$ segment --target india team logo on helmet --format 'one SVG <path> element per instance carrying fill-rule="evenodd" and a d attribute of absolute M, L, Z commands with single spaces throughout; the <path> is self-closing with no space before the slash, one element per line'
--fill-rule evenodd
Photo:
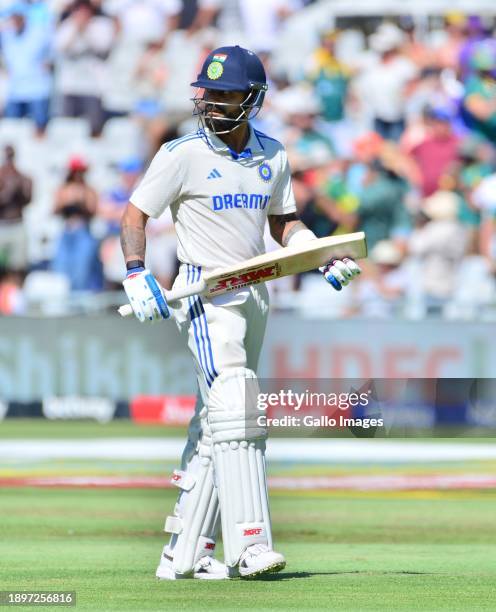
<path fill-rule="evenodd" d="M 267 162 L 263 162 L 263 163 L 259 165 L 258 170 L 259 175 L 261 179 L 265 182 L 269 182 L 271 180 L 272 176 L 272 170 L 268 163 Z"/>
<path fill-rule="evenodd" d="M 219 79 L 222 75 L 224 71 L 223 64 L 218 61 L 214 61 L 209 64 L 209 65 L 207 69 L 207 75 L 209 79 L 215 80 Z"/>

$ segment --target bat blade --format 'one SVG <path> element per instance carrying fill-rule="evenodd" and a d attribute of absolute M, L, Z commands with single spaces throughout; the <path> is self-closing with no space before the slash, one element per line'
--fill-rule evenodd
<path fill-rule="evenodd" d="M 216 270 L 204 276 L 206 287 L 204 294 L 211 297 L 242 288 L 251 285 L 286 276 L 305 272 L 316 269 L 324 265 L 332 259 L 340 259 L 347 257 L 354 259 L 361 259 L 367 256 L 367 248 L 364 232 L 357 232 L 350 234 L 321 238 L 293 247 L 282 248 L 253 258 L 226 269 Z"/>

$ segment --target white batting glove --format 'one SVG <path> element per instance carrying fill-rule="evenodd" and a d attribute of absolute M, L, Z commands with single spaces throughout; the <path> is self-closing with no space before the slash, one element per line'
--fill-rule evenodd
<path fill-rule="evenodd" d="M 338 259 L 333 259 L 326 265 L 319 268 L 327 282 L 332 285 L 333 288 L 339 291 L 350 282 L 353 278 L 361 273 L 361 269 L 355 261 L 349 258 L 343 258 L 342 260 Z"/>
<path fill-rule="evenodd" d="M 134 268 L 129 271 L 127 278 L 122 282 L 131 306 L 136 317 L 142 322 L 168 319 L 170 315 L 169 309 L 161 287 L 149 270 L 142 268 Z"/>

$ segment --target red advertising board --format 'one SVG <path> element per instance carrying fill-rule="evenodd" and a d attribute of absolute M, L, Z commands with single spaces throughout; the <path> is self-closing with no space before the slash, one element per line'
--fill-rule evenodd
<path fill-rule="evenodd" d="M 196 396 L 192 395 L 164 395 L 162 396 L 136 396 L 130 403 L 130 415 L 132 420 L 138 423 L 157 423 L 169 425 L 184 425 L 188 424 L 194 412 Z"/>

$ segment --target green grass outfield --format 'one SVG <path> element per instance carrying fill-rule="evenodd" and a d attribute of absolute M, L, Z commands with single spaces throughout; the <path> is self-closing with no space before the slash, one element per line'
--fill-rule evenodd
<path fill-rule="evenodd" d="M 357 610 L 495 610 L 496 597 L 496 492 L 456 492 L 275 494 L 271 497 L 276 547 L 286 555 L 288 563 L 285 571 L 265 580 L 217 582 L 194 581 L 162 582 L 153 578 L 164 537 L 160 527 L 176 496 L 173 491 L 124 489 L 3 489 L 0 493 L 0 545 L 1 555 L 0 590 L 69 590 L 77 592 L 77 610 L 232 610 L 238 608 L 254 610 L 312 609 Z"/>
<path fill-rule="evenodd" d="M 154 573 L 166 535 L 161 530 L 166 515 L 172 510 L 176 495 L 172 490 L 151 489 L 27 488 L 0 488 L 0 590 L 65 590 L 77 592 L 77 610 L 330 610 L 496 610 L 496 489 L 478 490 L 367 492 L 273 492 L 271 498 L 276 548 L 285 554 L 288 562 L 285 572 L 253 581 L 156 581 Z M 82 438 L 164 436 L 164 427 L 137 427 L 128 422 L 108 424 L 5 421 L 0 424 L 0 439 Z M 19 458 L 0 465 L 0 476 L 126 474 L 167 474 L 173 464 L 159 461 L 30 461 Z M 283 475 L 427 473 L 496 473 L 495 461 L 426 464 L 314 465 L 287 463 L 270 464 L 270 473 Z M 46 605 L 45 610 L 61 609 Z"/>
<path fill-rule="evenodd" d="M 284 572 L 264 580 L 208 582 L 197 581 L 159 582 L 153 576 L 165 535 L 159 530 L 175 498 L 174 492 L 144 489 L 25 489 L 0 490 L 0 545 L 1 555 L 0 590 L 68 590 L 77 592 L 77 610 L 232 610 L 238 608 L 253 610 L 495 610 L 496 596 L 496 492 L 461 491 L 455 492 L 274 494 L 272 498 L 274 534 L 278 549 L 286 555 L 289 564 Z"/>
<path fill-rule="evenodd" d="M 185 437 L 187 429 L 186 427 L 173 427 L 156 424 L 137 424 L 129 420 L 115 420 L 108 423 L 99 423 L 87 420 L 73 421 L 53 421 L 42 419 L 11 419 L 0 422 L 0 439 L 83 439 L 142 437 L 160 438 L 165 437 Z"/>
<path fill-rule="evenodd" d="M 119 419 L 106 423 L 99 423 L 87 420 L 76 420 L 72 421 L 37 419 L 9 419 L 0 422 L 0 440 L 5 439 L 74 439 L 123 438 L 127 437 L 142 438 L 186 437 L 187 426 L 167 426 L 159 424 L 137 424 L 129 420 Z M 415 435 L 411 437 L 402 439 L 404 443 L 415 443 L 421 439 L 432 440 L 438 443 L 450 443 L 456 440 L 465 443 L 496 443 L 496 432 L 486 430 L 486 437 L 473 434 L 461 437 L 460 432 L 455 437 L 424 437 Z M 355 438 L 349 432 L 340 437 Z"/>

